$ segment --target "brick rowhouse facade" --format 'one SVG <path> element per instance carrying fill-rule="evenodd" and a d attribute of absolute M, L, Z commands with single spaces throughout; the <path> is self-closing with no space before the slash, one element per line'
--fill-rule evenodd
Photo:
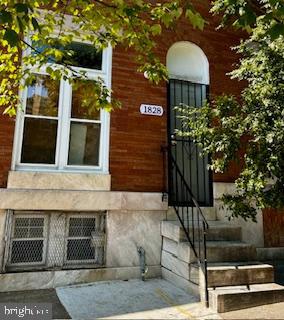
<path fill-rule="evenodd" d="M 167 199 L 162 193 L 167 190 L 167 168 L 166 154 L 161 151 L 168 145 L 167 85 L 165 81 L 153 86 L 142 74 L 137 72 L 134 52 L 119 46 L 107 55 L 108 67 L 102 73 L 109 82 L 111 72 L 111 87 L 114 97 L 121 102 L 123 108 L 114 110 L 110 114 L 109 151 L 108 155 L 108 126 L 106 135 L 100 134 L 106 147 L 101 142 L 100 155 L 109 167 L 98 166 L 98 171 L 94 166 L 71 168 L 58 165 L 60 161 L 56 160 L 54 167 L 35 166 L 23 167 L 18 159 L 21 154 L 18 150 L 13 158 L 14 131 L 18 131 L 14 150 L 19 149 L 20 128 L 22 113 L 17 120 L 0 114 L 0 272 L 54 269 L 77 269 L 78 282 L 93 281 L 92 269 L 101 266 L 108 268 L 123 268 L 115 279 L 125 279 L 125 272 L 130 277 L 140 277 L 140 264 L 137 247 L 142 246 L 145 250 L 147 263 L 153 277 L 161 276 L 161 251 L 162 247 L 161 226 L 162 221 L 172 219 L 173 210 L 168 205 Z M 209 62 L 209 90 L 210 99 L 222 94 L 231 94 L 239 96 L 244 84 L 235 80 L 231 80 L 228 74 L 234 67 L 238 60 L 238 56 L 231 48 L 237 45 L 243 35 L 231 29 L 217 30 L 219 19 L 210 15 L 208 6 L 204 3 L 197 8 L 208 22 L 203 31 L 192 28 L 187 21 L 180 21 L 172 30 L 164 30 L 157 40 L 156 53 L 166 65 L 167 54 L 174 44 L 181 42 L 194 44 L 201 49 Z M 17 220 L 24 217 L 32 223 L 34 219 L 42 223 L 46 251 L 42 250 L 41 256 L 35 261 L 25 261 L 22 267 L 16 263 L 26 259 L 25 255 L 13 256 L 13 232 Z M 246 224 L 243 234 L 244 241 L 253 242 L 258 248 L 283 245 L 283 234 L 282 230 L 284 215 L 276 217 L 275 211 L 270 211 L 263 216 L 259 214 L 259 224 Z M 94 223 L 92 231 L 99 227 L 105 241 L 98 265 L 88 264 L 94 250 L 91 245 L 86 253 L 86 241 L 92 241 L 91 237 L 81 240 L 81 256 L 75 261 L 72 256 L 80 250 L 71 251 L 68 242 L 73 243 L 69 236 L 69 230 L 75 222 L 79 230 L 84 222 L 87 226 L 90 222 Z M 238 165 L 233 163 L 224 174 L 213 174 L 214 201 L 212 211 L 218 220 L 227 220 L 226 213 L 220 206 L 220 198 L 226 191 L 231 192 L 232 183 L 238 175 L 239 169 Z M 62 111 L 58 132 L 57 156 L 70 143 L 72 115 Z M 158 117 L 140 114 L 140 104 L 158 105 L 163 107 L 164 114 Z M 8 285 L 19 282 L 18 289 L 25 290 L 25 277 L 19 276 L 16 281 L 7 280 Z M 74 273 L 66 274 L 66 284 L 74 284 Z M 95 279 L 108 280 L 114 276 L 102 273 Z M 90 270 L 80 278 L 82 265 Z M 61 111 L 65 107 L 72 108 L 72 104 L 60 104 Z M 76 144 L 75 153 L 79 153 L 80 144 Z M 199 80 L 204 89 L 208 82 Z M 35 289 L 40 286 L 40 282 L 33 284 Z M 98 137 L 95 132 L 90 138 Z M 103 124 L 109 124 L 109 117 Z M 47 288 L 53 282 L 48 280 Z M 84 253 L 88 259 L 84 262 Z M 188 162 L 191 169 L 192 162 Z"/>
<path fill-rule="evenodd" d="M 136 71 L 137 67 L 134 61 L 134 53 L 118 46 L 113 52 L 112 71 L 112 88 L 115 97 L 121 101 L 122 109 L 116 110 L 111 113 L 110 154 L 110 169 L 112 190 L 135 191 L 149 191 L 156 192 L 165 190 L 165 170 L 163 166 L 163 155 L 161 151 L 161 146 L 167 144 L 167 89 L 165 81 L 157 86 L 150 84 L 144 76 Z M 233 30 L 215 31 L 219 21 L 208 14 L 208 7 L 204 6 L 199 8 L 204 17 L 210 22 L 203 31 L 193 29 L 187 22 L 182 21 L 172 30 L 164 31 L 162 35 L 158 40 L 157 52 L 164 64 L 167 52 L 171 45 L 178 41 L 191 41 L 200 47 L 208 58 L 210 70 L 210 97 L 224 93 L 239 94 L 243 84 L 231 80 L 227 74 L 233 69 L 233 64 L 237 62 L 237 56 L 230 48 L 239 43 L 239 35 Z M 6 186 L 8 173 L 11 164 L 13 141 L 14 120 L 2 115 L 0 130 L 1 161 L 0 166 L 0 184 L 2 188 Z M 141 115 L 139 109 L 141 103 L 157 104 L 163 106 L 164 112 L 163 117 L 150 117 Z M 233 164 L 226 173 L 214 175 L 214 181 L 232 182 L 238 172 L 237 166 Z"/>

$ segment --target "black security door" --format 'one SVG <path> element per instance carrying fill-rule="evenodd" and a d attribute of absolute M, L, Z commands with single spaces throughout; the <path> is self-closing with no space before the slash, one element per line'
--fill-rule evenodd
<path fill-rule="evenodd" d="M 200 206 L 212 206 L 212 173 L 206 169 L 209 161 L 208 156 L 200 157 L 200 149 L 187 137 L 180 137 L 175 134 L 176 129 L 182 130 L 181 122 L 178 116 L 178 111 L 174 110 L 176 106 L 189 105 L 199 107 L 203 104 L 208 95 L 208 85 L 200 84 L 182 80 L 170 79 L 168 86 L 168 128 L 169 152 L 169 205 L 185 206 L 190 204 L 192 199 L 188 198 L 185 188 L 189 187 Z"/>

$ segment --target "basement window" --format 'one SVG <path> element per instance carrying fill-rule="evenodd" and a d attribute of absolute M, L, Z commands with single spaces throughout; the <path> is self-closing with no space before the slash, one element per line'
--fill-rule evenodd
<path fill-rule="evenodd" d="M 105 212 L 87 213 L 83 212 L 79 214 L 68 212 L 44 212 L 40 213 L 32 212 L 17 212 L 9 212 L 11 224 L 11 228 L 8 231 L 8 239 L 6 249 L 7 253 L 6 270 L 18 271 L 38 269 L 69 269 L 86 267 L 91 268 L 99 267 L 104 265 L 105 253 Z"/>
<path fill-rule="evenodd" d="M 46 241 L 47 221 L 46 216 L 26 216 L 18 215 L 14 217 L 13 222 L 11 244 L 10 259 L 10 263 L 14 265 L 29 264 L 40 264 L 44 263 L 44 253 L 46 249 Z"/>
<path fill-rule="evenodd" d="M 92 240 L 92 233 L 96 231 L 98 222 L 96 217 L 79 217 L 70 216 L 67 223 L 68 227 L 67 243 L 66 254 L 66 260 L 68 263 L 73 262 L 82 261 L 88 262 L 96 260 L 96 250 L 94 250 Z"/>

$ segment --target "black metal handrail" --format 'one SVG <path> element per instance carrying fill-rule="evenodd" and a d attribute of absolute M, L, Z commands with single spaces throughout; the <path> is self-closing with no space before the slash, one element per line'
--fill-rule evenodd
<path fill-rule="evenodd" d="M 206 236 L 209 226 L 203 213 L 187 182 L 171 152 L 169 152 L 169 156 L 172 168 L 171 172 L 172 172 L 169 182 L 169 195 L 170 201 L 175 210 L 177 216 L 192 250 L 203 273 L 204 279 L 204 296 L 207 308 L 209 304 L 208 299 L 208 287 L 207 264 L 207 257 Z M 176 182 L 176 188 L 173 188 L 170 184 Z M 172 193 L 174 189 L 176 193 Z"/>

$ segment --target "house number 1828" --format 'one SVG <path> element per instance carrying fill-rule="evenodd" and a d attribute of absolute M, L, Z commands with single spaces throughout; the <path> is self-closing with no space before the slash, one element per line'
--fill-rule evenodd
<path fill-rule="evenodd" d="M 142 114 L 156 116 L 162 116 L 163 114 L 163 108 L 162 106 L 146 104 L 141 104 L 140 109 L 140 113 Z"/>

